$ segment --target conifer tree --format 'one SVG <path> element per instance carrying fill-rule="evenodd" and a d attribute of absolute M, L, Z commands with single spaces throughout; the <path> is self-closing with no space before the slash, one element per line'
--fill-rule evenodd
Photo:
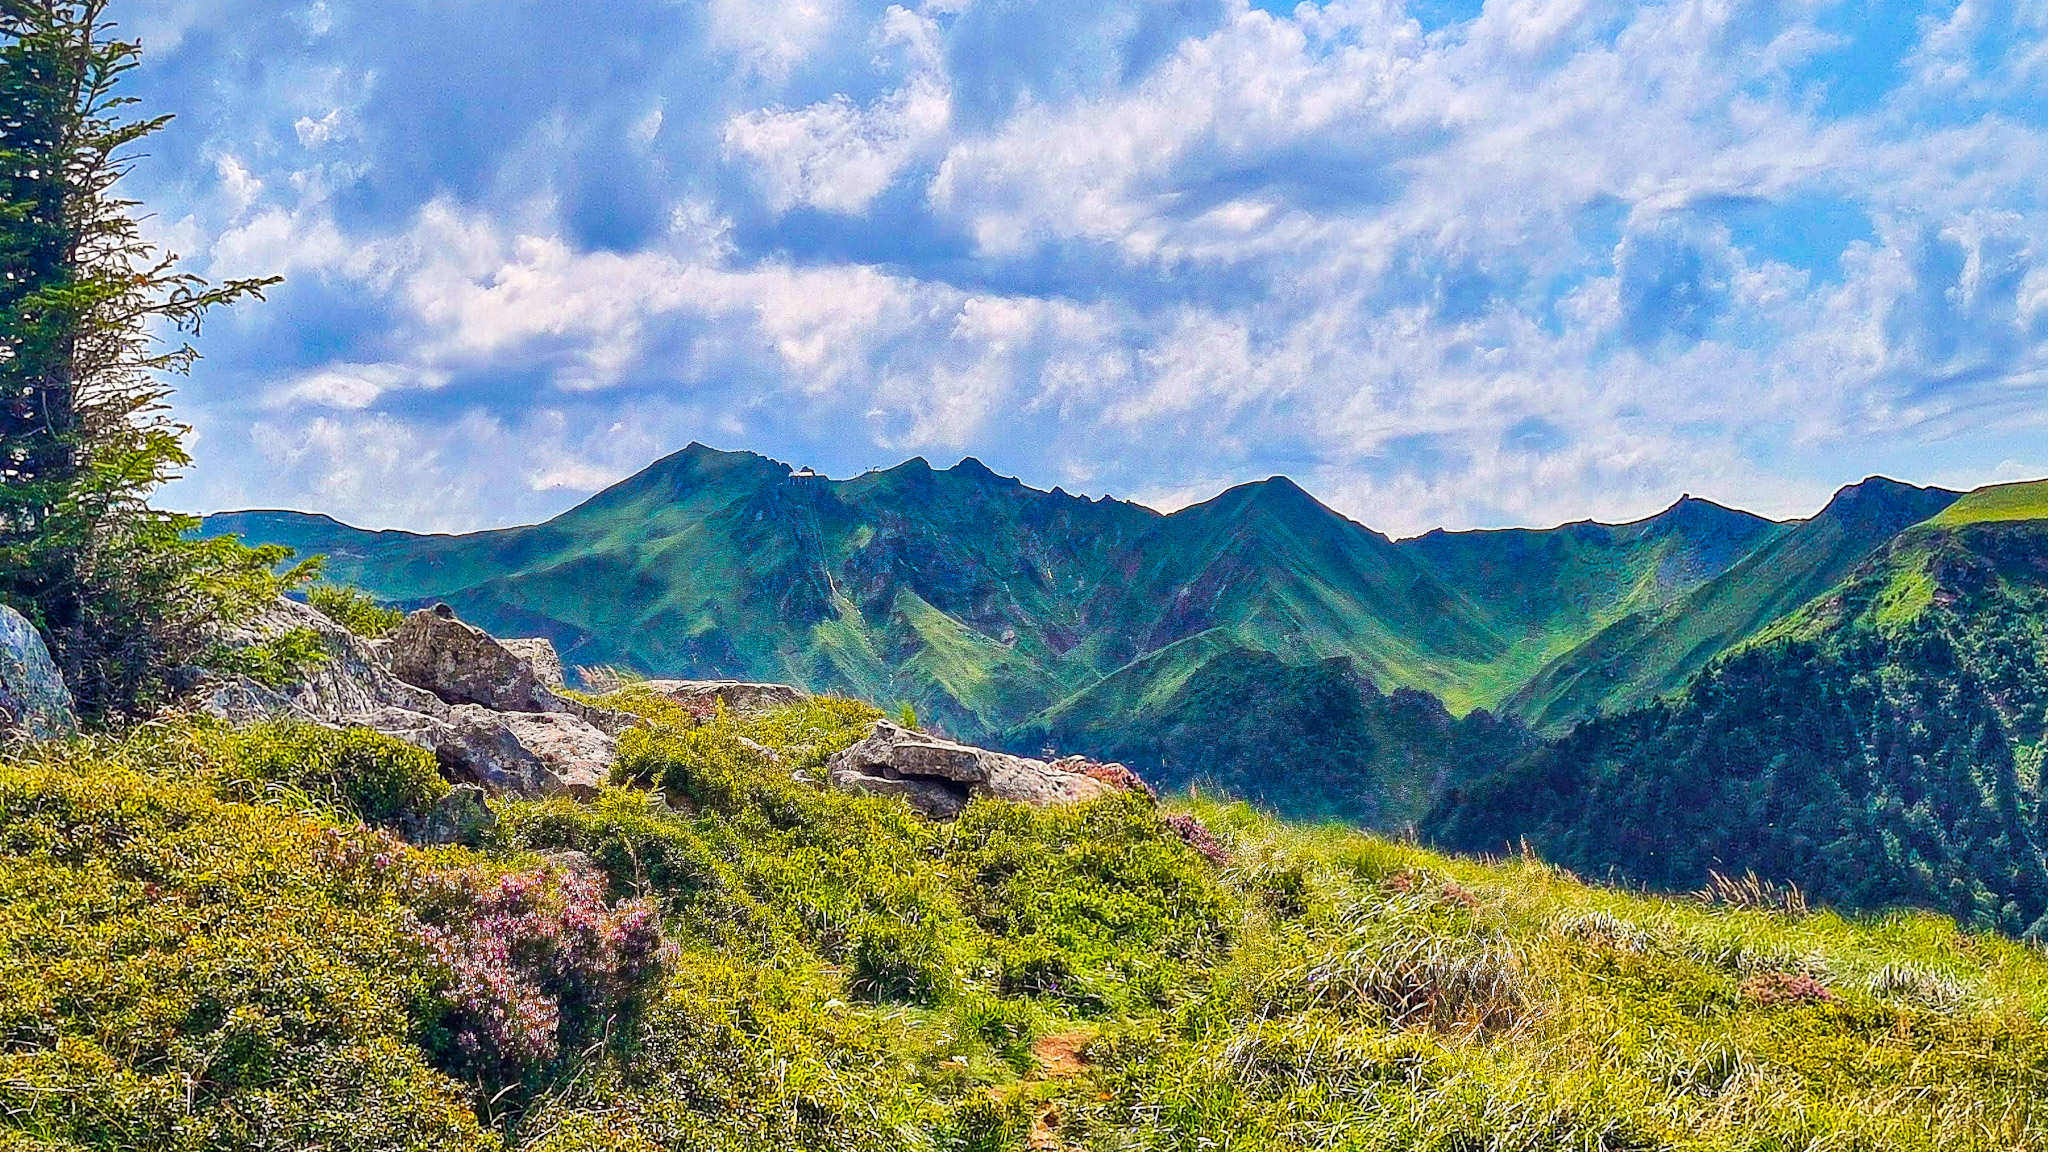
<path fill-rule="evenodd" d="M 166 127 L 169 116 L 139 116 L 119 85 L 140 61 L 140 45 L 117 37 L 104 0 L 0 0 L 0 481 L 0 599 L 30 616 L 51 641 L 75 695 L 90 714 L 131 712 L 161 690 L 165 671 L 258 573 L 260 557 L 238 545 L 188 540 L 195 520 L 151 508 L 149 495 L 190 462 L 182 443 L 188 432 L 166 410 L 167 377 L 187 370 L 197 354 L 189 342 L 209 310 L 261 291 L 275 280 L 248 279 L 210 286 L 143 238 L 135 203 L 118 193 L 141 142 Z"/>

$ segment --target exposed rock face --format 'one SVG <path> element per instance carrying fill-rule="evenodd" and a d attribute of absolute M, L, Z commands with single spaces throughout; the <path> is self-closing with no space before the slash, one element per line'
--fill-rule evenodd
<path fill-rule="evenodd" d="M 551 675 L 559 683 L 562 668 L 551 643 L 544 640 L 511 642 L 528 647 L 544 646 L 547 664 L 542 666 L 482 630 L 458 619 L 446 605 L 412 613 L 391 637 L 383 654 L 396 678 L 429 692 L 449 705 L 477 705 L 504 713 L 566 713 L 614 736 L 639 722 L 629 715 L 592 707 L 563 696 L 546 682 Z"/>
<path fill-rule="evenodd" d="M 477 783 L 492 793 L 524 797 L 569 796 L 578 799 L 593 799 L 607 781 L 616 755 L 616 743 L 610 736 L 576 717 L 561 713 L 503 713 L 473 705 L 458 705 L 435 739 L 434 751 L 444 773 L 453 780 Z"/>
<path fill-rule="evenodd" d="M 277 690 L 244 676 L 200 675 L 186 695 L 186 707 L 237 723 L 286 719 L 376 730 L 433 752 L 449 779 L 474 784 L 492 793 L 523 797 L 594 796 L 607 780 L 616 754 L 615 734 L 638 720 L 562 697 L 544 683 L 547 669 L 448 614 L 416 612 L 391 642 L 364 641 L 305 604 L 282 600 L 243 625 L 222 633 L 222 643 L 247 646 L 299 629 L 317 633 L 328 658 L 298 683 Z M 438 824 L 421 828 L 421 835 L 444 836 Z M 412 674 L 427 683 L 408 683 L 394 669 Z"/>
<path fill-rule="evenodd" d="M 200 704 L 204 711 L 236 721 L 282 716 L 330 724 L 353 724 L 365 716 L 393 708 L 432 717 L 445 716 L 449 708 L 433 694 L 405 682 L 392 673 L 372 646 L 311 606 L 282 598 L 242 625 L 220 631 L 219 641 L 230 646 L 248 646 L 301 629 L 317 633 L 328 659 L 308 672 L 305 680 L 278 691 L 242 677 L 202 677 L 194 693 L 214 701 Z"/>
<path fill-rule="evenodd" d="M 543 682 L 533 663 L 483 631 L 458 619 L 445 605 L 411 613 L 392 636 L 385 654 L 392 672 L 404 682 L 429 691 L 450 705 L 470 704 L 507 712 L 558 712 L 567 702 Z"/>
<path fill-rule="evenodd" d="M 0 735 L 43 739 L 61 737 L 75 730 L 73 699 L 37 630 L 14 609 L 0 604 Z"/>
<path fill-rule="evenodd" d="M 534 674 L 543 686 L 558 692 L 566 688 L 565 670 L 561 658 L 552 641 L 545 638 L 516 638 L 499 641 L 503 647 L 528 662 Z"/>
<path fill-rule="evenodd" d="M 940 820 L 956 818 L 971 798 L 986 797 L 1044 807 L 1076 803 L 1145 787 L 1126 768 L 1122 773 L 1136 788 L 1111 772 L 1108 779 L 1073 768 L 1089 762 L 1070 760 L 1054 764 L 977 748 L 914 733 L 887 721 L 876 721 L 866 738 L 833 758 L 828 765 L 832 786 L 872 794 L 901 796 L 920 812 Z"/>
<path fill-rule="evenodd" d="M 810 694 L 790 685 L 720 680 L 664 680 L 647 680 L 641 687 L 689 707 L 713 708 L 720 704 L 734 712 L 759 713 L 796 705 L 810 699 Z"/>

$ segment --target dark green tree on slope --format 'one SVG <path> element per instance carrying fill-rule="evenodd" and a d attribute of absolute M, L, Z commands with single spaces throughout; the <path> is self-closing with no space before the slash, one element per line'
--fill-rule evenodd
<path fill-rule="evenodd" d="M 97 717 L 135 711 L 161 693 L 166 670 L 194 655 L 204 625 L 248 599 L 275 557 L 227 543 L 187 541 L 195 520 L 150 508 L 148 496 L 190 462 L 182 444 L 186 432 L 166 409 L 166 377 L 187 370 L 197 354 L 188 342 L 210 309 L 262 291 L 272 280 L 236 280 L 216 287 L 178 269 L 178 259 L 143 240 L 134 203 L 119 196 L 117 187 L 136 159 L 135 146 L 164 127 L 170 117 L 138 117 L 118 84 L 139 62 L 140 45 L 117 38 L 104 0 L 0 0 L 0 480 L 0 597 L 43 628 L 84 711 Z"/>

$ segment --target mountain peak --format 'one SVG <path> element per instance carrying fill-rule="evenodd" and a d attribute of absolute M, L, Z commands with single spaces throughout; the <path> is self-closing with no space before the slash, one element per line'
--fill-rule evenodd
<path fill-rule="evenodd" d="M 1848 520 L 1863 523 L 1885 522 L 1892 531 L 1936 515 L 1957 501 L 1961 494 L 1944 489 L 1916 486 L 1879 475 L 1875 475 L 1840 489 L 1815 520 Z"/>

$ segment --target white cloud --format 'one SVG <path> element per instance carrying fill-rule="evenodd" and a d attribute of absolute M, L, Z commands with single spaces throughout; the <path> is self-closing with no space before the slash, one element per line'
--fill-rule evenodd
<path fill-rule="evenodd" d="M 833 0 L 710 0 L 708 11 L 713 45 L 738 57 L 746 68 L 771 80 L 787 77 L 790 72 L 819 49 L 842 16 L 841 5 Z"/>
<path fill-rule="evenodd" d="M 871 108 L 861 109 L 842 96 L 795 111 L 761 110 L 736 117 L 726 125 L 724 140 L 728 151 L 747 160 L 757 169 L 770 206 L 779 212 L 800 205 L 841 213 L 860 213 L 895 180 L 900 171 L 942 137 L 950 121 L 949 94 L 929 77 L 919 76 Z"/>
<path fill-rule="evenodd" d="M 444 371 L 404 364 L 386 363 L 362 364 L 337 363 L 299 376 L 267 397 L 267 406 L 275 408 L 303 405 L 358 411 L 367 408 L 389 393 L 407 389 L 437 389 L 445 386 L 451 377 Z"/>
<path fill-rule="evenodd" d="M 440 519 L 529 517 L 696 437 L 853 469 L 913 451 L 976 451 L 1032 479 L 1180 501 L 1282 470 L 1378 528 L 1641 515 L 1687 489 L 1785 514 L 1921 444 L 2019 459 L 2000 432 L 2048 412 L 2048 137 L 2035 114 L 2048 51 L 2048 5 L 1945 7 L 1882 101 L 1843 115 L 1819 98 L 1814 70 L 1872 67 L 1853 36 L 1821 29 L 1822 5 L 1740 0 L 1490 0 L 1475 20 L 1426 33 L 1399 0 L 1335 0 L 1278 14 L 1230 0 L 1210 19 L 1118 0 L 1107 13 L 1065 5 L 712 0 L 675 40 L 580 41 L 567 79 L 539 68 L 485 103 L 421 101 L 408 61 L 366 49 L 363 4 L 335 8 L 314 48 L 295 24 L 269 117 L 211 116 L 196 200 L 172 216 L 218 276 L 288 271 L 316 312 L 257 322 L 232 376 L 256 402 L 195 386 L 218 409 L 207 451 L 304 494 L 303 501 L 376 500 L 380 482 L 349 478 L 409 464 L 440 499 L 474 502 Z M 666 0 L 621 0 L 618 26 L 671 28 Z M 338 335 L 323 326 L 341 299 L 370 317 Z"/>

